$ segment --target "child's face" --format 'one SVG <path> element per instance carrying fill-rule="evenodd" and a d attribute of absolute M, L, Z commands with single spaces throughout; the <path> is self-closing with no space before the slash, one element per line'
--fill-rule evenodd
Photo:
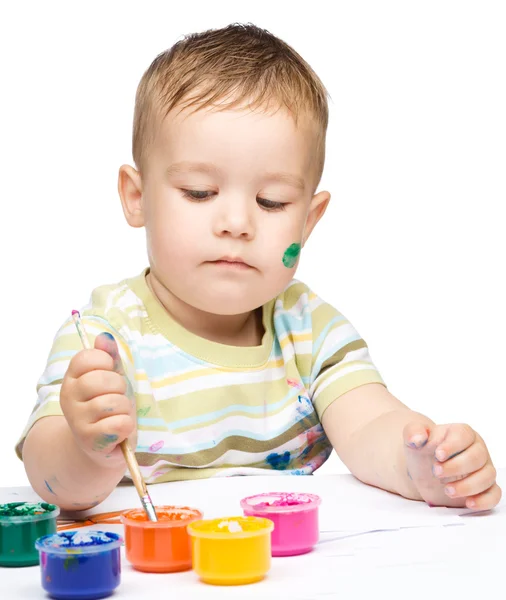
<path fill-rule="evenodd" d="M 298 243 L 301 247 L 324 211 L 330 197 L 326 191 L 313 196 L 316 174 L 316 128 L 307 120 L 300 119 L 297 127 L 289 114 L 281 110 L 274 114 L 255 113 L 249 110 L 183 112 L 164 120 L 150 149 L 145 170 L 140 174 L 130 167 L 121 167 L 119 188 L 127 221 L 134 226 L 145 226 L 151 272 L 170 292 L 189 305 L 207 312 L 224 315 L 245 313 L 262 305 L 280 293 L 294 275 Z"/>

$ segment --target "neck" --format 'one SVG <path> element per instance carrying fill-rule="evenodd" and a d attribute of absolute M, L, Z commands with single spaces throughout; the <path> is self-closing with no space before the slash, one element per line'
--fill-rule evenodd
<path fill-rule="evenodd" d="M 222 344 L 240 346 L 256 346 L 261 344 L 263 334 L 262 313 L 262 308 L 249 312 L 236 315 L 219 315 L 200 310 L 186 303 L 176 296 L 166 287 L 149 271 L 146 277 L 148 287 L 165 309 L 179 324 L 192 333 L 200 337 Z"/>

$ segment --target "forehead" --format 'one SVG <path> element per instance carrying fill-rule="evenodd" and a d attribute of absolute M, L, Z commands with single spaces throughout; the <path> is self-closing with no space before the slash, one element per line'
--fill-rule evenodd
<path fill-rule="evenodd" d="M 173 110 L 156 127 L 153 151 L 166 162 L 203 162 L 210 161 L 218 163 L 230 170 L 241 168 L 250 172 L 257 170 L 282 171 L 304 179 L 309 182 L 317 162 L 318 128 L 314 120 L 304 115 L 298 117 L 297 122 L 289 112 L 282 108 L 270 111 L 248 108 L 243 106 L 236 108 L 225 108 L 219 110 L 212 108 Z"/>

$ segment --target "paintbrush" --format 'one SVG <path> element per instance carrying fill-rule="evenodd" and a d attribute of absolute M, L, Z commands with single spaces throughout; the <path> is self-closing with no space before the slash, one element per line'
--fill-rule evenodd
<path fill-rule="evenodd" d="M 143 478 L 137 461 L 135 455 L 126 439 L 119 444 L 122 451 L 134 484 L 137 491 L 143 507 L 150 521 L 158 521 L 155 509 L 148 492 L 146 484 Z M 92 348 L 82 322 L 78 311 L 73 310 L 72 315 L 75 325 L 83 346 L 86 350 Z"/>

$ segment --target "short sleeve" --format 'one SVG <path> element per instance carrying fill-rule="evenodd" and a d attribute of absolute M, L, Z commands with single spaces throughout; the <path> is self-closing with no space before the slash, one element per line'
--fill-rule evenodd
<path fill-rule="evenodd" d="M 24 441 L 28 433 L 35 423 L 42 418 L 49 416 L 63 416 L 60 401 L 60 391 L 63 379 L 73 356 L 83 349 L 81 341 L 72 318 L 69 318 L 58 331 L 54 339 L 47 361 L 45 369 L 36 386 L 37 397 L 35 405 L 15 448 L 17 456 L 22 459 L 22 452 Z M 131 374 L 132 357 L 127 344 L 117 330 L 110 325 L 103 317 L 82 315 L 82 322 L 92 347 L 96 336 L 103 332 L 108 332 L 115 337 L 128 381 L 133 381 Z"/>
<path fill-rule="evenodd" d="M 326 409 L 338 398 L 350 390 L 369 383 L 378 383 L 386 385 L 371 359 L 367 345 L 353 326 L 340 312 L 312 293 L 311 306 L 312 332 L 312 356 L 309 393 L 318 415 L 321 420 Z"/>

